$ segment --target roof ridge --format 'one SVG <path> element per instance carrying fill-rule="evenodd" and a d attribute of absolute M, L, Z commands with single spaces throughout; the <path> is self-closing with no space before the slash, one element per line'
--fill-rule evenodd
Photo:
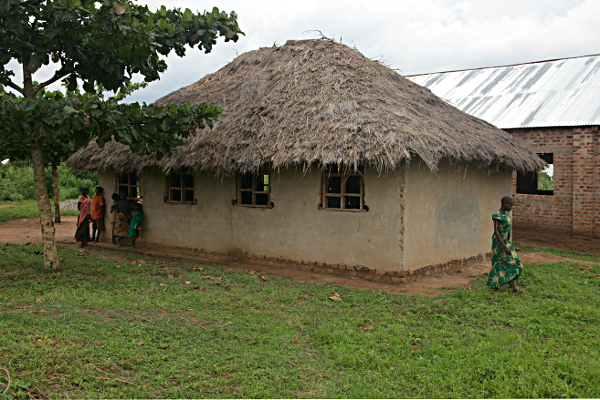
<path fill-rule="evenodd" d="M 407 75 L 402 75 L 405 77 L 412 77 L 429 75 L 438 74 L 443 74 L 448 73 L 469 71 L 499 68 L 511 67 L 523 65 L 537 64 L 564 60 L 581 58 L 590 57 L 595 57 L 600 56 L 600 54 L 592 54 L 588 55 L 584 55 L 568 57 L 552 59 L 520 63 L 491 66 L 453 70 L 435 72 L 415 74 Z"/>

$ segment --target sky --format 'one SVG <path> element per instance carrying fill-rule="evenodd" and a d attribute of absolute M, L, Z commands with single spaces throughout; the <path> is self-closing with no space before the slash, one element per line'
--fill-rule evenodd
<path fill-rule="evenodd" d="M 220 69 L 239 54 L 263 47 L 285 44 L 286 40 L 319 38 L 321 34 L 358 49 L 366 57 L 383 61 L 390 67 L 406 75 L 520 63 L 600 53 L 600 25 L 597 20 L 600 10 L 600 0 L 365 0 L 307 0 L 299 1 L 277 0 L 137 0 L 153 9 L 162 5 L 197 11 L 209 10 L 215 6 L 222 10 L 237 12 L 240 27 L 245 33 L 237 43 L 219 41 L 209 55 L 191 48 L 183 59 L 171 54 L 167 59 L 168 68 L 159 80 L 131 95 L 127 101 L 151 102 Z M 41 71 L 38 81 L 43 81 L 44 75 L 51 76 L 49 71 Z"/>

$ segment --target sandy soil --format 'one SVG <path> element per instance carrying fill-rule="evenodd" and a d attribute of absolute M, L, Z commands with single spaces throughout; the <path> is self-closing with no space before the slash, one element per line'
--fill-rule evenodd
<path fill-rule="evenodd" d="M 162 251 L 143 249 L 120 248 L 110 243 L 91 243 L 86 251 L 102 257 L 119 258 L 125 253 L 137 253 L 176 262 L 203 264 L 223 265 L 229 268 L 248 270 L 252 269 L 265 274 L 291 279 L 298 281 L 323 283 L 333 285 L 341 285 L 373 290 L 378 290 L 393 293 L 401 293 L 431 295 L 443 294 L 447 290 L 461 286 L 468 286 L 475 277 L 487 274 L 490 269 L 490 264 L 478 264 L 461 271 L 432 277 L 424 277 L 417 281 L 402 285 L 369 281 L 362 279 L 326 274 L 322 274 L 291 268 L 276 267 L 243 263 L 234 261 L 224 261 L 208 256 L 193 256 L 170 251 Z M 16 219 L 0 224 L 0 242 L 22 243 L 33 242 L 41 242 L 39 219 Z M 73 238 L 76 226 L 76 217 L 62 217 L 62 224 L 56 224 L 56 236 L 58 244 L 75 249 L 79 249 Z M 547 262 L 556 262 L 570 260 L 566 258 L 543 253 L 522 253 L 521 257 L 524 263 Z M 106 252 L 98 252 L 97 249 L 107 249 L 115 252 L 107 256 Z M 552 239 L 540 245 L 551 247 Z M 524 242 L 531 243 L 522 238 Z"/>

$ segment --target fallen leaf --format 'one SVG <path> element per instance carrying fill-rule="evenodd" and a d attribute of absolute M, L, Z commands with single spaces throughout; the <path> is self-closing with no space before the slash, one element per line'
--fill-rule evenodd
<path fill-rule="evenodd" d="M 143 260 L 137 260 L 137 263 L 140 264 L 144 264 L 147 262 Z"/>
<path fill-rule="evenodd" d="M 329 296 L 329 299 L 336 301 L 341 301 L 343 300 L 341 296 L 339 294 L 335 293 L 333 295 Z"/>
<path fill-rule="evenodd" d="M 131 293 L 131 291 L 130 290 L 126 290 L 126 293 Z"/>
<path fill-rule="evenodd" d="M 115 267 L 117 268 L 121 268 L 121 265 L 117 263 L 116 265 L 115 263 Z"/>
<path fill-rule="evenodd" d="M 263 275 L 264 276 L 260 276 L 260 279 L 264 281 L 266 281 L 269 279 L 267 277 Z"/>
<path fill-rule="evenodd" d="M 24 306 L 17 306 L 14 308 L 19 309 L 24 309 L 31 308 L 34 306 L 28 305 Z"/>
<path fill-rule="evenodd" d="M 160 283 L 159 282 L 159 286 L 163 286 L 161 287 L 168 286 L 166 284 Z"/>
<path fill-rule="evenodd" d="M 371 328 L 364 328 L 364 330 L 375 330 L 378 328 L 373 328 L 375 327 Z"/>
<path fill-rule="evenodd" d="M 167 274 L 167 278 L 169 279 L 173 279 L 174 277 L 175 276 L 171 274 Z"/>
<path fill-rule="evenodd" d="M 202 275 L 202 278 L 205 279 L 212 279 L 212 276 L 206 275 Z"/>
<path fill-rule="evenodd" d="M 199 270 L 197 271 L 202 271 L 205 269 L 202 267 L 194 267 L 190 269 L 190 271 L 194 271 Z"/>
<path fill-rule="evenodd" d="M 417 345 L 412 345 L 413 349 L 417 351 L 420 350 L 422 350 L 422 347 Z"/>
<path fill-rule="evenodd" d="M 362 323 L 357 323 L 357 326 L 363 326 L 366 324 Z"/>
<path fill-rule="evenodd" d="M 583 267 L 579 267 L 579 270 L 582 271 L 583 271 Z"/>
<path fill-rule="evenodd" d="M 188 285 L 186 284 L 191 284 L 191 281 L 184 281 L 184 284 Z"/>
<path fill-rule="evenodd" d="M 246 273 L 253 275 L 251 274 L 255 274 L 257 271 L 250 269 L 246 271 L 248 272 Z"/>
<path fill-rule="evenodd" d="M 588 270 L 586 270 L 582 272 L 586 273 L 590 273 L 590 271 Z"/>
<path fill-rule="evenodd" d="M 32 311 L 33 313 L 38 314 L 48 314 L 48 312 L 42 309 L 40 310 L 36 310 Z"/>
<path fill-rule="evenodd" d="M 64 256 L 63 258 L 60 258 L 59 260 L 60 262 L 64 262 L 65 260 Z M 1 252 L 0 254 L 2 254 Z"/>
<path fill-rule="evenodd" d="M 40 298 L 36 299 L 36 301 L 37 303 L 41 303 L 45 301 L 43 300 L 45 299 Z"/>
<path fill-rule="evenodd" d="M 599 277 L 600 277 L 600 273 L 597 273 L 596 276 Z"/>
<path fill-rule="evenodd" d="M 191 308 L 188 308 L 184 309 L 184 311 L 192 311 L 195 309 Z"/>
<path fill-rule="evenodd" d="M 167 291 L 169 289 L 166 288 L 164 289 L 163 290 L 163 291 Z"/>
<path fill-rule="evenodd" d="M 299 339 L 298 338 L 294 338 L 291 342 L 292 343 L 299 343 Z"/>
<path fill-rule="evenodd" d="M 204 290 L 207 288 L 203 287 L 197 286 L 196 285 L 195 290 Z"/>

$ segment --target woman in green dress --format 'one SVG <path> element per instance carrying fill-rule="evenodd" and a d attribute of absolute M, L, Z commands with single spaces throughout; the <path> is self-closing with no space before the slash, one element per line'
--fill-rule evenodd
<path fill-rule="evenodd" d="M 512 198 L 506 196 L 501 199 L 501 207 L 498 212 L 494 213 L 492 217 L 494 225 L 494 234 L 492 237 L 492 266 L 487 284 L 495 290 L 499 290 L 502 285 L 509 284 L 509 290 L 519 294 L 525 293 L 524 291 L 516 287 L 516 283 L 521 275 L 523 269 L 521 261 L 516 252 L 512 244 L 511 237 L 512 231 L 511 227 L 512 223 L 512 219 L 509 213 L 512 209 L 514 202 Z"/>

